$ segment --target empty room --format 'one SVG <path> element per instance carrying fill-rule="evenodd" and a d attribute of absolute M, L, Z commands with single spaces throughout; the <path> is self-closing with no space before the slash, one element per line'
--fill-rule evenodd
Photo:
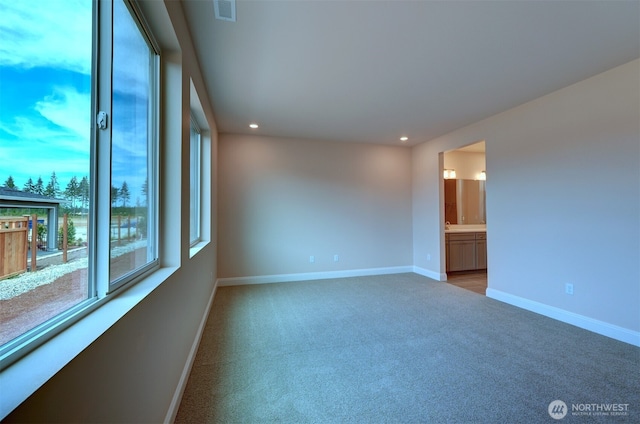
<path fill-rule="evenodd" d="M 640 1 L 417 1 L 63 0 L 29 8 L 24 2 L 0 2 L 0 99 L 0 273 L 0 418 L 2 422 L 243 423 L 638 422 L 640 416 Z"/>

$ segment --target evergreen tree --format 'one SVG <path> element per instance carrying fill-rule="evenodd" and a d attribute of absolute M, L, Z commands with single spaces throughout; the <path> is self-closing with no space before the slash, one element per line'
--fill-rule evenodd
<path fill-rule="evenodd" d="M 75 205 L 76 201 L 79 197 L 79 184 L 76 176 L 73 176 L 70 180 L 65 189 L 64 193 L 64 197 L 71 201 L 71 208 L 73 212 L 75 209 Z"/>
<path fill-rule="evenodd" d="M 80 206 L 82 210 L 83 210 L 88 207 L 90 190 L 88 178 L 85 175 L 80 182 L 79 185 L 79 194 Z"/>
<path fill-rule="evenodd" d="M 25 192 L 30 193 L 34 193 L 35 191 L 35 186 L 31 177 L 29 177 L 29 178 L 25 184 L 23 190 Z"/>
<path fill-rule="evenodd" d="M 33 191 L 35 194 L 44 195 L 44 187 L 42 177 L 41 179 L 40 175 L 36 183 Z"/>
<path fill-rule="evenodd" d="M 15 182 L 12 176 L 10 175 L 7 179 L 4 184 L 4 187 L 13 189 L 16 188 Z"/>
<path fill-rule="evenodd" d="M 144 204 L 147 205 L 148 203 L 148 179 L 145 179 L 144 183 L 142 184 L 141 191 L 142 195 L 144 199 Z"/>
<path fill-rule="evenodd" d="M 45 196 L 54 198 L 58 196 L 60 194 L 60 190 L 58 180 L 55 171 L 53 171 L 49 182 L 46 187 L 44 191 Z"/>
<path fill-rule="evenodd" d="M 119 196 L 122 201 L 122 206 L 125 207 L 130 199 L 130 193 L 126 181 L 123 181 L 122 187 L 120 188 L 119 192 Z"/>
<path fill-rule="evenodd" d="M 76 244 L 76 230 L 72 219 L 69 219 L 67 229 L 67 245 L 72 246 Z M 61 225 L 58 230 L 58 248 L 63 248 L 64 233 L 64 229 Z"/>
<path fill-rule="evenodd" d="M 115 206 L 117 202 L 119 199 L 119 189 L 116 187 L 112 185 L 111 188 L 111 200 L 112 206 Z"/>

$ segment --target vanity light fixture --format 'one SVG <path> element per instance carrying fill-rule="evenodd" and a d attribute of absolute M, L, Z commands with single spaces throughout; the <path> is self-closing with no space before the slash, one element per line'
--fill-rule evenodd
<path fill-rule="evenodd" d="M 482 170 L 478 177 L 478 180 L 485 181 L 486 181 L 486 171 Z"/>
<path fill-rule="evenodd" d="M 453 169 L 444 169 L 444 175 L 443 173 L 444 179 L 455 179 L 456 177 L 456 171 Z"/>
<path fill-rule="evenodd" d="M 259 128 L 258 124 L 254 123 L 250 123 L 252 124 L 249 124 L 249 126 L 251 129 L 255 129 Z"/>

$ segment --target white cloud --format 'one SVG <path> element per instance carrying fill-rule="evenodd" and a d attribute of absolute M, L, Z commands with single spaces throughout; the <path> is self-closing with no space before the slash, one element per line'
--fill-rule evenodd
<path fill-rule="evenodd" d="M 0 129 L 12 136 L 16 140 L 2 140 L 1 142 L 4 149 L 13 149 L 17 151 L 22 151 L 23 155 L 40 158 L 41 157 L 51 160 L 56 151 L 69 149 L 89 153 L 89 133 L 84 138 L 79 136 L 74 132 L 66 128 L 55 127 L 49 124 L 43 118 L 19 116 L 9 123 L 4 122 L 0 122 Z"/>
<path fill-rule="evenodd" d="M 66 69 L 90 75 L 91 67 L 92 33 L 92 0 L 0 0 L 0 65 L 29 68 L 34 67 L 50 67 Z"/>
<path fill-rule="evenodd" d="M 35 179 L 40 175 L 47 184 L 51 172 L 56 171 L 62 185 L 67 183 L 66 179 L 73 175 L 80 176 L 88 175 L 90 150 L 90 95 L 79 93 L 72 87 L 59 87 L 54 89 L 54 93 L 39 101 L 30 115 L 15 116 L 11 122 L 0 121 L 0 130 L 8 134 L 11 138 L 0 139 L 0 156 L 3 160 L 1 179 L 11 174 L 15 179 L 20 188 L 30 176 Z"/>
<path fill-rule="evenodd" d="M 45 118 L 56 125 L 76 134 L 79 138 L 89 139 L 91 128 L 91 96 L 87 93 L 79 93 L 75 87 L 55 87 L 53 94 L 46 96 L 43 100 L 36 103 L 35 109 Z"/>

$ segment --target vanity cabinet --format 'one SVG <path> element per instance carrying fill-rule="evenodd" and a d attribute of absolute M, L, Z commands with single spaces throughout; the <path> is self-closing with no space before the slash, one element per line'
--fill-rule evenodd
<path fill-rule="evenodd" d="M 463 233 L 449 233 L 445 234 L 446 244 L 446 259 L 447 271 L 463 271 L 487 269 L 486 240 L 486 232 L 465 232 Z"/>
<path fill-rule="evenodd" d="M 487 252 L 486 237 L 486 233 L 476 233 L 476 254 L 475 252 L 476 260 L 476 269 L 487 269 Z"/>

